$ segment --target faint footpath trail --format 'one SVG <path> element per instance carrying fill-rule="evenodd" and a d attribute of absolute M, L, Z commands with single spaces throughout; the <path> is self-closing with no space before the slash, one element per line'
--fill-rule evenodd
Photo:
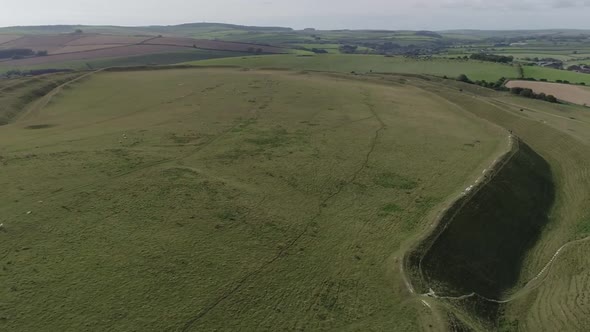
<path fill-rule="evenodd" d="M 369 103 L 369 110 L 379 122 L 379 127 L 375 132 L 369 148 L 362 163 L 351 176 L 348 181 L 343 183 L 332 193 L 323 199 L 318 206 L 318 210 L 309 220 L 305 225 L 302 231 L 272 258 L 253 271 L 247 274 L 243 277 L 232 287 L 208 306 L 199 311 L 195 316 L 188 320 L 180 330 L 184 332 L 192 328 L 196 322 L 197 322 L 215 308 L 222 302 L 231 296 L 241 288 L 243 287 L 246 282 L 260 274 L 268 267 L 281 258 L 285 256 L 286 252 L 291 249 L 294 245 L 300 241 L 308 231 L 310 227 L 322 214 L 324 206 L 332 199 L 340 194 L 344 188 L 355 181 L 363 170 L 366 168 L 374 151 L 381 132 L 386 128 L 385 124 L 376 112 L 373 105 Z M 368 92 L 363 93 L 368 100 L 370 97 Z"/>
<path fill-rule="evenodd" d="M 45 108 L 54 97 L 62 91 L 64 87 L 95 74 L 102 71 L 109 69 L 110 68 L 103 68 L 85 74 L 77 77 L 60 85 L 56 87 L 51 91 L 47 94 L 33 103 L 18 119 L 23 119 L 29 116 L 37 114 L 44 108 Z"/>

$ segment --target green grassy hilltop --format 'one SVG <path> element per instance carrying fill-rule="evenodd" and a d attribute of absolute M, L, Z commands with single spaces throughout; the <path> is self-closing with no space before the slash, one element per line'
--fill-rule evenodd
<path fill-rule="evenodd" d="M 428 225 L 427 215 L 454 192 L 467 185 L 505 144 L 505 136 L 500 130 L 469 115 L 456 106 L 408 84 L 383 85 L 346 78 L 276 72 L 250 72 L 216 69 L 97 73 L 56 95 L 46 107 L 0 129 L 4 193 L 2 247 L 2 322 L 4 330 L 75 329 L 95 330 L 164 329 L 207 330 L 217 328 L 246 329 L 302 328 L 306 329 L 351 328 L 357 324 L 379 330 L 395 325 L 402 329 L 416 329 L 421 304 L 409 301 L 396 265 L 406 241 Z"/>
<path fill-rule="evenodd" d="M 502 38 L 531 45 L 495 46 L 498 54 L 538 54 L 586 44 L 578 32 L 554 32 L 555 45 L 546 40 L 548 32 L 504 32 L 450 31 L 444 32 L 324 31 L 200 24 L 165 27 L 82 27 L 87 33 L 154 34 L 273 44 L 291 53 L 274 55 L 203 49 L 147 55 L 68 61 L 54 65 L 71 71 L 56 73 L 19 72 L 0 79 L 0 186 L 0 331 L 584 331 L 589 324 L 590 172 L 590 114 L 587 107 L 563 102 L 551 103 L 455 80 L 462 74 L 475 81 L 518 77 L 588 83 L 586 74 L 515 63 L 505 64 L 455 58 L 477 49 L 488 49 Z M 65 34 L 72 26 L 37 29 L 22 27 L 0 30 L 4 34 Z M 441 55 L 362 54 L 378 50 L 391 39 L 402 49 Z M 342 54 L 343 45 L 356 45 L 357 54 Z M 326 54 L 313 54 L 316 47 L 326 48 Z M 0 73 L 15 70 L 0 63 Z M 583 59 L 583 51 L 567 58 Z"/>

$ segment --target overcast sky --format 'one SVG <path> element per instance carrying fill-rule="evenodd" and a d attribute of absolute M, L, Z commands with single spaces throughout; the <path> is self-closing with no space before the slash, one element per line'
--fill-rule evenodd
<path fill-rule="evenodd" d="M 434 30 L 463 28 L 476 29 L 503 29 L 590 28 L 590 0 L 378 0 L 115 0 L 0 0 L 0 26 L 62 24 L 123 25 L 163 25 L 193 22 L 219 22 L 252 25 L 274 25 L 298 28 L 313 27 L 323 29 L 425 29 Z"/>

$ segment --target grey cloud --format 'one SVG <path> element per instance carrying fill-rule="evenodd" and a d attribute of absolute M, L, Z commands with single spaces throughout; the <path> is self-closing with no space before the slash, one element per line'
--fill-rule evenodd
<path fill-rule="evenodd" d="M 581 8 L 590 6 L 590 0 L 539 0 L 535 1 L 529 0 L 522 1 L 502 0 L 491 1 L 485 0 L 444 0 L 431 2 L 432 5 L 438 6 L 443 8 L 454 9 L 488 10 L 545 10 L 553 8 Z"/>
<path fill-rule="evenodd" d="M 579 4 L 574 1 L 570 0 L 557 0 L 559 1 L 554 1 L 552 5 L 553 8 L 570 8 L 575 7 Z"/>
<path fill-rule="evenodd" d="M 219 22 L 254 25 L 278 25 L 302 28 L 309 26 L 324 29 L 358 28 L 396 29 L 481 28 L 590 28 L 590 0 L 418 0 L 414 1 L 400 0 L 254 0 L 175 0 L 157 1 L 135 0 L 117 0 L 117 11 L 104 4 L 115 0 L 100 1 L 92 0 L 37 0 L 15 1 L 1 0 L 2 4 L 1 25 L 86 24 L 138 25 L 159 24 L 173 24 L 191 22 Z"/>

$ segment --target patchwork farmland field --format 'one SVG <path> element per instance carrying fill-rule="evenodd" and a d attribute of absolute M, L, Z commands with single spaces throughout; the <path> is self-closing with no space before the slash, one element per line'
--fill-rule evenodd
<path fill-rule="evenodd" d="M 77 53 L 81 52 L 92 51 L 102 49 L 108 49 L 120 47 L 124 47 L 126 45 L 114 44 L 99 44 L 95 45 L 80 45 L 70 46 L 72 45 L 65 46 L 53 51 L 48 53 L 52 55 L 56 54 Z"/>
<path fill-rule="evenodd" d="M 148 40 L 143 44 L 160 45 L 168 45 L 199 48 L 204 49 L 232 51 L 245 52 L 250 51 L 250 52 L 274 54 L 279 53 L 287 53 L 287 50 L 283 48 L 265 45 L 259 45 L 248 43 L 235 43 L 213 40 L 171 37 L 161 37 Z"/>
<path fill-rule="evenodd" d="M 181 51 L 184 48 L 176 46 L 156 45 L 132 45 L 130 46 L 123 46 L 76 52 L 57 54 L 52 54 L 47 56 L 27 58 L 0 62 L 0 65 L 14 67 L 16 68 L 26 66 L 45 65 L 69 61 L 86 60 L 98 59 L 102 58 L 113 57 L 134 56 L 147 54 L 168 53 Z"/>
<path fill-rule="evenodd" d="M 56 62 L 49 64 L 50 68 L 68 69 L 75 70 L 93 70 L 110 67 L 145 66 L 164 65 L 175 64 L 190 61 L 205 60 L 215 58 L 223 58 L 248 56 L 249 54 L 240 52 L 226 51 L 217 51 L 181 48 L 173 52 L 158 53 L 129 56 L 109 57 L 94 59 L 75 60 L 60 62 Z M 16 69 L 29 70 L 42 70 L 47 68 L 48 64 L 28 65 L 22 67 L 18 67 L 3 65 L 0 61 L 0 73 Z"/>
<path fill-rule="evenodd" d="M 143 36 L 144 37 L 138 36 L 104 35 L 96 35 L 92 34 L 90 35 L 86 35 L 80 38 L 68 43 L 68 46 L 76 46 L 99 45 L 104 45 L 121 44 L 125 45 L 134 44 L 139 44 L 149 40 L 154 38 L 153 37 Z"/>
<path fill-rule="evenodd" d="M 77 34 L 64 34 L 62 35 L 52 35 L 48 36 L 38 35 L 31 35 L 23 36 L 14 39 L 1 45 L 0 44 L 0 48 L 5 49 L 30 48 L 35 51 L 43 50 L 52 51 L 64 46 L 71 42 L 72 42 L 84 36 Z"/>
<path fill-rule="evenodd" d="M 11 58 L 0 59 L 0 66 L 7 70 L 16 69 L 51 68 L 60 65 L 64 68 L 70 68 L 67 62 L 84 61 L 92 61 L 106 58 L 144 56 L 159 54 L 172 54 L 192 50 L 196 52 L 209 51 L 213 54 L 217 52 L 234 52 L 238 55 L 288 53 L 287 49 L 273 46 L 190 38 L 147 36 L 143 37 L 74 33 L 54 35 L 29 35 L 17 37 L 11 35 L 7 35 L 4 43 L 0 43 L 0 50 L 23 49 L 29 49 L 35 52 L 46 51 L 49 55 Z"/>

